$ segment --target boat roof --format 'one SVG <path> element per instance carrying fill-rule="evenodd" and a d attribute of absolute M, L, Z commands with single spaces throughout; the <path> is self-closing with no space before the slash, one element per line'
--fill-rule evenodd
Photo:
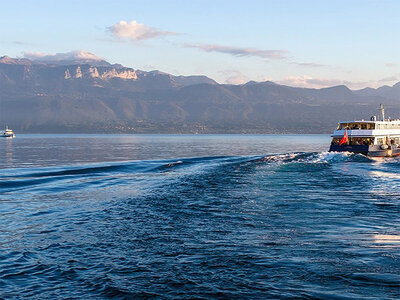
<path fill-rule="evenodd" d="M 386 123 L 399 123 L 400 125 L 400 119 L 395 119 L 397 120 L 386 120 L 384 121 L 380 120 L 375 121 L 365 120 L 360 120 L 344 121 L 340 121 L 339 124 L 348 123 L 377 123 L 381 124 Z"/>

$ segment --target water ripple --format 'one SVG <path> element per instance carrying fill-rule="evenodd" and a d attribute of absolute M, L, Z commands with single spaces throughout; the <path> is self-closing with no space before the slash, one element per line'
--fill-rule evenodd
<path fill-rule="evenodd" d="M 400 165 L 393 160 L 377 161 L 353 154 L 298 152 L 263 156 L 219 156 L 124 162 L 42 168 L 2 169 L 0 174 L 0 295 L 4 298 L 169 298 L 173 299 L 202 298 L 284 298 L 351 299 L 355 298 L 394 299 L 400 296 L 399 214 L 400 210 L 399 187 L 395 184 Z"/>

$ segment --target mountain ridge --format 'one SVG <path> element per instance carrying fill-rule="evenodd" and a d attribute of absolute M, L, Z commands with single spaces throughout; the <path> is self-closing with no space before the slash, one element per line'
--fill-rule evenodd
<path fill-rule="evenodd" d="M 368 118 L 371 114 L 375 114 L 379 103 L 386 103 L 388 112 L 394 116 L 400 116 L 399 94 L 400 84 L 385 89 L 366 89 L 354 91 L 343 85 L 317 89 L 292 87 L 278 84 L 270 81 L 260 82 L 251 81 L 240 85 L 220 84 L 205 76 L 177 76 L 156 70 L 147 72 L 114 64 L 99 66 L 87 61 L 89 54 L 83 53 L 84 60 L 77 64 L 76 60 L 69 61 L 72 64 L 55 64 L 50 61 L 35 61 L 24 58 L 13 59 L 7 56 L 0 57 L 0 124 L 8 124 L 17 132 L 115 132 L 140 133 L 326 133 L 331 131 L 339 119 Z M 61 54 L 58 61 L 66 62 Z"/>

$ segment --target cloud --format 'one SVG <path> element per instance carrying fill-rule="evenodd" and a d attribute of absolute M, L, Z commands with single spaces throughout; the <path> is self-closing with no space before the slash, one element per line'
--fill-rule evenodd
<path fill-rule="evenodd" d="M 293 62 L 290 64 L 292 64 L 304 67 L 318 68 L 319 67 L 326 67 L 326 65 L 316 63 L 308 62 Z"/>
<path fill-rule="evenodd" d="M 315 78 L 305 75 L 301 76 L 289 76 L 284 79 L 285 80 L 277 81 L 277 83 L 285 85 L 300 87 L 311 88 L 319 88 L 332 86 L 339 85 L 343 84 L 343 81 L 334 79 L 319 79 Z"/>
<path fill-rule="evenodd" d="M 257 57 L 272 59 L 285 59 L 288 51 L 284 50 L 265 50 L 253 48 L 247 48 L 228 46 L 221 45 L 203 44 L 184 44 L 184 47 L 191 48 L 196 48 L 202 50 L 206 52 L 215 52 L 227 54 L 238 57 L 252 56 Z"/>
<path fill-rule="evenodd" d="M 10 44 L 25 46 L 30 44 L 20 41 L 13 41 L 9 43 L 12 43 Z"/>
<path fill-rule="evenodd" d="M 240 84 L 243 84 L 249 81 L 249 78 L 241 72 L 238 70 L 224 70 L 219 72 L 221 74 L 226 78 L 224 83 L 238 85 Z"/>
<path fill-rule="evenodd" d="M 359 82 L 344 80 L 324 78 L 314 78 L 310 76 L 306 75 L 300 76 L 289 76 L 282 80 L 275 82 L 284 85 L 307 88 L 323 88 L 335 86 L 340 85 L 344 85 L 352 89 L 359 89 L 367 87 L 377 87 L 384 82 L 394 81 L 397 79 L 394 77 L 389 77 L 379 81 L 359 81 Z"/>
<path fill-rule="evenodd" d="M 386 63 L 386 67 L 397 67 L 397 64 L 395 63 Z"/>
<path fill-rule="evenodd" d="M 237 57 L 243 57 L 250 56 L 270 59 L 273 60 L 281 60 L 285 59 L 290 60 L 286 55 L 290 52 L 286 50 L 266 50 L 248 47 L 240 47 L 220 45 L 206 44 L 199 44 L 201 43 L 194 44 L 186 43 L 183 47 L 192 48 L 196 48 L 202 50 L 206 52 L 215 52 L 227 54 Z M 295 65 L 304 67 L 313 68 L 326 67 L 326 65 L 310 62 L 297 62 L 293 61 L 289 63 Z"/>
<path fill-rule="evenodd" d="M 256 80 L 254 81 L 261 82 L 265 82 L 269 81 L 270 82 L 274 82 L 273 78 L 269 76 L 257 76 Z"/>
<path fill-rule="evenodd" d="M 20 41 L 0 41 L 1 44 L 7 44 L 11 45 L 26 46 L 31 45 L 31 44 Z"/>
<path fill-rule="evenodd" d="M 380 83 L 394 82 L 399 80 L 400 79 L 396 76 L 392 76 L 384 78 L 383 78 L 378 81 Z"/>
<path fill-rule="evenodd" d="M 76 60 L 92 60 L 97 61 L 104 60 L 104 59 L 84 50 L 75 50 L 77 51 L 73 51 L 62 53 L 49 54 L 40 52 L 34 52 L 24 53 L 24 57 L 28 59 L 45 62 L 48 61 L 53 61 Z"/>
<path fill-rule="evenodd" d="M 137 41 L 149 39 L 154 38 L 160 36 L 173 35 L 177 35 L 180 33 L 173 32 L 163 31 L 156 28 L 149 27 L 134 20 L 130 22 L 125 21 L 121 21 L 109 27 L 108 28 L 112 35 L 118 38 L 124 39 L 128 39 L 132 41 Z"/>

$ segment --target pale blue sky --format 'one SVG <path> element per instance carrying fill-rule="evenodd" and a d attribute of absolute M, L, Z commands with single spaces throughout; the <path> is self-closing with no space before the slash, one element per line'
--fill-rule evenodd
<path fill-rule="evenodd" d="M 177 75 L 204 74 L 222 83 L 228 82 L 239 83 L 251 80 L 268 80 L 291 85 L 317 87 L 345 84 L 352 88 L 361 88 L 367 86 L 377 87 L 385 84 L 392 85 L 400 80 L 400 1 L 370 0 L 324 1 L 205 1 L 99 1 L 40 1 L 15 1 L 2 0 L 0 14 L 0 55 L 19 57 L 31 52 L 54 53 L 82 50 L 91 52 L 113 63 L 119 63 L 137 69 L 149 70 L 156 69 Z M 137 29 L 130 21 L 144 24 L 147 33 L 136 39 Z M 132 26 L 128 28 L 125 37 L 116 25 L 121 21 L 126 21 Z"/>

